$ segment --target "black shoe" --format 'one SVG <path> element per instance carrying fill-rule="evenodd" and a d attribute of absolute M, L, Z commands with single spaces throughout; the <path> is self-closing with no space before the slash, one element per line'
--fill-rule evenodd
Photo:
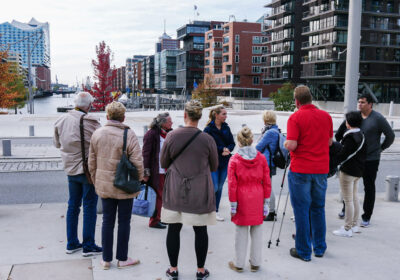
<path fill-rule="evenodd" d="M 158 223 L 154 225 L 151 225 L 148 227 L 160 229 L 166 229 L 164 228 L 168 227 L 160 222 L 158 222 Z"/>
<path fill-rule="evenodd" d="M 315 257 L 322 258 L 324 255 L 324 253 L 320 254 L 318 254 L 314 253 Z"/>
<path fill-rule="evenodd" d="M 306 262 L 308 262 L 312 260 L 310 259 L 305 259 L 298 255 L 298 253 L 296 249 L 297 248 L 291 248 L 290 251 L 290 255 L 295 258 L 297 258 Z"/>
<path fill-rule="evenodd" d="M 206 279 L 208 278 L 210 274 L 208 270 L 206 268 L 204 273 L 200 272 L 197 272 L 196 275 L 196 279 L 199 280 Z"/>
<path fill-rule="evenodd" d="M 292 234 L 292 239 L 295 240 L 296 240 L 296 234 Z"/>
<path fill-rule="evenodd" d="M 276 216 L 277 216 L 275 212 L 273 211 L 274 212 L 270 212 L 264 219 L 264 221 L 272 221 L 276 220 L 275 221 L 277 220 Z"/>
<path fill-rule="evenodd" d="M 66 254 L 72 254 L 80 250 L 82 250 L 82 244 L 80 243 L 74 246 L 68 247 L 67 245 Z"/>
<path fill-rule="evenodd" d="M 84 247 L 83 250 L 82 255 L 83 257 L 87 257 L 97 255 L 102 254 L 102 247 L 96 246 L 98 245 L 94 245 L 90 247 Z"/>
<path fill-rule="evenodd" d="M 339 213 L 338 214 L 339 219 L 344 219 L 345 217 L 345 213 L 343 210 Z"/>
<path fill-rule="evenodd" d="M 171 272 L 169 268 L 166 272 L 166 276 L 167 276 L 169 280 L 177 280 L 178 278 L 178 271 L 173 271 Z"/>

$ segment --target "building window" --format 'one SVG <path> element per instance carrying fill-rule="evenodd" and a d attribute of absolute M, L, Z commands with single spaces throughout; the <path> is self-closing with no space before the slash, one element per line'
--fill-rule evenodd
<path fill-rule="evenodd" d="M 235 55 L 235 63 L 238 63 L 239 61 L 239 55 Z"/>
<path fill-rule="evenodd" d="M 225 36 L 224 38 L 223 36 L 223 42 L 224 44 L 229 43 L 229 36 Z"/>
<path fill-rule="evenodd" d="M 222 47 L 222 43 L 220 42 L 214 42 L 214 46 L 213 44 L 214 48 L 221 48 Z"/>
<path fill-rule="evenodd" d="M 226 83 L 231 83 L 231 75 L 226 75 Z"/>
<path fill-rule="evenodd" d="M 259 66 L 252 66 L 252 73 L 261 73 L 261 67 Z"/>
<path fill-rule="evenodd" d="M 229 60 L 229 55 L 225 55 L 227 56 L 223 56 L 223 62 L 228 62 Z"/>
<path fill-rule="evenodd" d="M 252 59 L 252 63 L 255 64 L 260 64 L 261 62 L 261 56 L 253 56 Z"/>
<path fill-rule="evenodd" d="M 253 79 L 253 85 L 259 85 L 260 83 L 260 77 L 258 76 L 254 76 Z"/>
<path fill-rule="evenodd" d="M 235 45 L 235 53 L 239 53 L 239 45 Z"/>
<path fill-rule="evenodd" d="M 240 82 L 240 76 L 238 75 L 233 75 L 233 83 L 235 84 L 239 84 Z"/>
<path fill-rule="evenodd" d="M 210 39 L 212 38 L 212 33 L 211 32 L 207 34 L 207 38 Z"/>
<path fill-rule="evenodd" d="M 240 35 L 235 35 L 235 43 L 240 43 Z"/>
<path fill-rule="evenodd" d="M 253 46 L 252 49 L 252 53 L 255 54 L 261 54 L 261 52 L 262 48 L 259 46 Z"/>
<path fill-rule="evenodd" d="M 260 36 L 253 36 L 253 44 L 260 44 L 261 43 Z"/>

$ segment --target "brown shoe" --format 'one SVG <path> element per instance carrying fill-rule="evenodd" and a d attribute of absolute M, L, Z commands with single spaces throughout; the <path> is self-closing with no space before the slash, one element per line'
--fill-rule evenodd
<path fill-rule="evenodd" d="M 231 269 L 235 271 L 240 273 L 243 272 L 243 268 L 238 268 L 240 267 L 235 266 L 234 262 L 230 261 L 228 264 L 230 269 Z"/>
<path fill-rule="evenodd" d="M 255 266 L 250 263 L 250 268 L 251 272 L 257 272 L 260 268 L 260 266 Z"/>

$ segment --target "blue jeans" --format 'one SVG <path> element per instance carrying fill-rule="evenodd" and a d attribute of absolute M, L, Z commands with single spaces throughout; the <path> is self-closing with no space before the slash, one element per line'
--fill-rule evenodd
<path fill-rule="evenodd" d="M 327 186 L 327 174 L 305 174 L 289 171 L 288 177 L 289 181 L 289 188 L 291 201 L 295 217 L 296 233 L 296 239 L 295 244 L 297 252 L 302 258 L 307 260 L 311 259 L 312 250 L 311 245 L 312 244 L 315 254 L 319 255 L 323 255 L 327 247 L 325 238 L 326 234 L 325 207 L 325 198 Z"/>
<path fill-rule="evenodd" d="M 122 200 L 107 198 L 109 199 L 102 199 L 103 209 L 102 238 L 103 257 L 103 261 L 111 262 L 113 258 L 113 251 L 114 229 L 117 212 L 118 209 L 118 224 L 117 243 L 116 258 L 120 261 L 126 261 L 128 257 L 128 246 L 130 234 L 130 227 L 132 212 L 133 199 L 122 199 Z"/>
<path fill-rule="evenodd" d="M 218 213 L 222 192 L 223 186 L 225 182 L 227 175 L 227 167 L 223 167 L 225 168 L 218 168 L 218 170 L 214 172 L 211 172 L 212 180 L 213 181 L 214 189 L 216 197 L 216 210 Z"/>
<path fill-rule="evenodd" d="M 83 174 L 80 175 L 68 176 L 69 194 L 68 208 L 66 221 L 67 235 L 67 249 L 71 249 L 76 248 L 77 245 L 80 244 L 77 231 L 80 209 L 83 200 L 83 233 L 82 235 L 83 239 L 82 246 L 85 248 L 89 248 L 96 244 L 94 239 L 97 215 L 96 210 L 98 197 L 96 195 L 94 186 L 88 183 L 86 176 Z"/>

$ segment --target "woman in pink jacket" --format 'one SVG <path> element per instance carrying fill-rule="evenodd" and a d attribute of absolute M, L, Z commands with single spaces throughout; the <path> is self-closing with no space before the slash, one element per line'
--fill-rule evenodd
<path fill-rule="evenodd" d="M 230 160 L 228 167 L 228 183 L 229 199 L 231 203 L 231 210 L 232 222 L 236 224 L 235 245 L 236 256 L 234 261 L 229 262 L 229 266 L 233 271 L 242 272 L 245 264 L 247 249 L 247 245 L 249 230 L 251 239 L 250 254 L 250 268 L 252 272 L 258 271 L 261 263 L 262 241 L 262 226 L 263 220 L 268 214 L 268 205 L 271 192 L 271 185 L 268 165 L 265 157 L 253 147 L 251 145 L 253 141 L 253 135 L 251 131 L 248 127 L 244 127 L 238 134 L 239 150 Z"/>

